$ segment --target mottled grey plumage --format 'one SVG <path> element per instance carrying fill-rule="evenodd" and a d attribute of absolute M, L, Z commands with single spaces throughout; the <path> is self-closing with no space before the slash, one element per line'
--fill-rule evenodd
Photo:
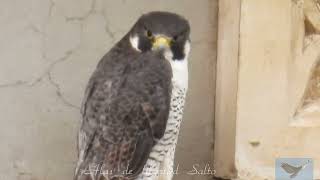
<path fill-rule="evenodd" d="M 172 29 L 167 27 L 172 24 L 176 28 L 181 22 L 176 20 L 181 17 L 174 14 L 157 12 L 142 17 L 128 34 L 115 45 L 102 59 L 90 79 L 86 89 L 82 107 L 82 120 L 78 140 L 79 157 L 74 179 L 77 180 L 102 180 L 106 178 L 112 179 L 135 179 L 142 171 L 154 147 L 164 135 L 166 130 L 169 114 L 172 89 L 174 85 L 172 81 L 173 74 L 171 65 L 164 55 L 164 50 L 153 51 L 147 42 L 139 42 L 141 52 L 134 49 L 130 43 L 130 38 L 133 33 L 138 34 L 142 25 L 138 23 L 151 22 L 155 24 L 150 26 L 157 29 L 155 32 L 163 33 L 167 35 L 173 35 L 178 32 L 183 34 L 186 27 Z M 176 43 L 175 47 L 172 45 L 173 56 L 186 56 L 178 50 L 182 44 Z M 189 29 L 187 29 L 187 37 L 189 34 Z M 183 43 L 187 40 L 184 36 Z M 166 18 L 169 22 L 164 22 Z"/>

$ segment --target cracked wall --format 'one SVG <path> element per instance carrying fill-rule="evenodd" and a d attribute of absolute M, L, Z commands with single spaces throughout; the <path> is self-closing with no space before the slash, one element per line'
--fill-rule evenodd
<path fill-rule="evenodd" d="M 210 162 L 212 147 L 212 122 L 213 116 L 214 76 L 216 49 L 216 23 L 217 1 L 165 0 L 155 2 L 146 0 L 133 1 L 89 0 L 32 0 L 28 1 L 10 0 L 1 0 L 0 5 L 0 23 L 1 27 L 0 42 L 0 113 L 3 124 L 0 128 L 0 158 L 2 162 L 0 166 L 0 180 L 68 180 L 72 177 L 76 154 L 76 133 L 80 116 L 79 109 L 85 85 L 100 58 L 122 37 L 141 14 L 153 10 L 165 10 L 179 13 L 187 17 L 191 21 L 193 47 L 189 65 L 191 78 L 186 111 L 178 146 L 176 164 L 179 164 L 180 172 L 175 179 L 209 179 L 205 176 L 190 176 L 185 173 L 192 169 L 193 164 L 205 165 Z"/>

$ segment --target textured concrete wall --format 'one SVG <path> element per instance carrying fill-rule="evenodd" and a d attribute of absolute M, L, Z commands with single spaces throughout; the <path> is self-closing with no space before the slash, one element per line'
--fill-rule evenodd
<path fill-rule="evenodd" d="M 116 1 L 102 0 L 32 0 L 28 1 L 12 0 L 0 0 L 0 111 L 2 124 L 0 128 L 0 180 L 71 180 L 75 164 L 76 150 L 76 132 L 80 118 L 79 109 L 85 86 L 90 75 L 102 55 L 118 40 L 123 36 L 142 13 L 152 10 L 166 10 L 176 12 L 184 15 L 190 20 L 192 28 L 192 50 L 190 60 L 190 90 L 188 95 L 187 106 L 178 146 L 176 163 L 179 164 L 179 174 L 176 179 L 207 179 L 207 176 L 196 176 L 186 175 L 186 171 L 192 170 L 193 163 L 204 165 L 211 160 L 214 83 L 215 45 L 217 1 L 211 0 L 196 1 L 190 0 L 169 0 L 157 1 L 139 0 L 135 1 L 123 0 Z"/>

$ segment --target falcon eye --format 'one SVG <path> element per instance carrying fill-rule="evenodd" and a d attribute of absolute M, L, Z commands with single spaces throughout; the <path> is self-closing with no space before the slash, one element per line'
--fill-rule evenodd
<path fill-rule="evenodd" d="M 180 32 L 180 33 L 173 36 L 173 41 L 178 41 L 182 39 L 185 33 L 186 32 Z"/>
<path fill-rule="evenodd" d="M 153 35 L 151 31 L 149 29 L 148 31 L 147 29 L 146 34 L 148 38 L 152 38 Z"/>
<path fill-rule="evenodd" d="M 174 37 L 173 35 L 173 40 L 176 41 L 177 41 L 179 37 L 180 36 L 176 35 Z"/>

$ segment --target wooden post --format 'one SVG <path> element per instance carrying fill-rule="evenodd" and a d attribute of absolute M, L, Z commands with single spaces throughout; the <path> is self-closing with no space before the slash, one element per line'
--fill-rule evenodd
<path fill-rule="evenodd" d="M 216 86 L 215 118 L 215 135 L 214 158 L 214 164 L 216 172 L 216 177 L 229 178 L 235 178 L 237 175 L 237 171 L 235 165 L 235 145 L 236 133 L 237 99 L 238 68 L 239 50 L 240 16 L 241 0 L 219 0 L 218 35 L 218 42 Z"/>

